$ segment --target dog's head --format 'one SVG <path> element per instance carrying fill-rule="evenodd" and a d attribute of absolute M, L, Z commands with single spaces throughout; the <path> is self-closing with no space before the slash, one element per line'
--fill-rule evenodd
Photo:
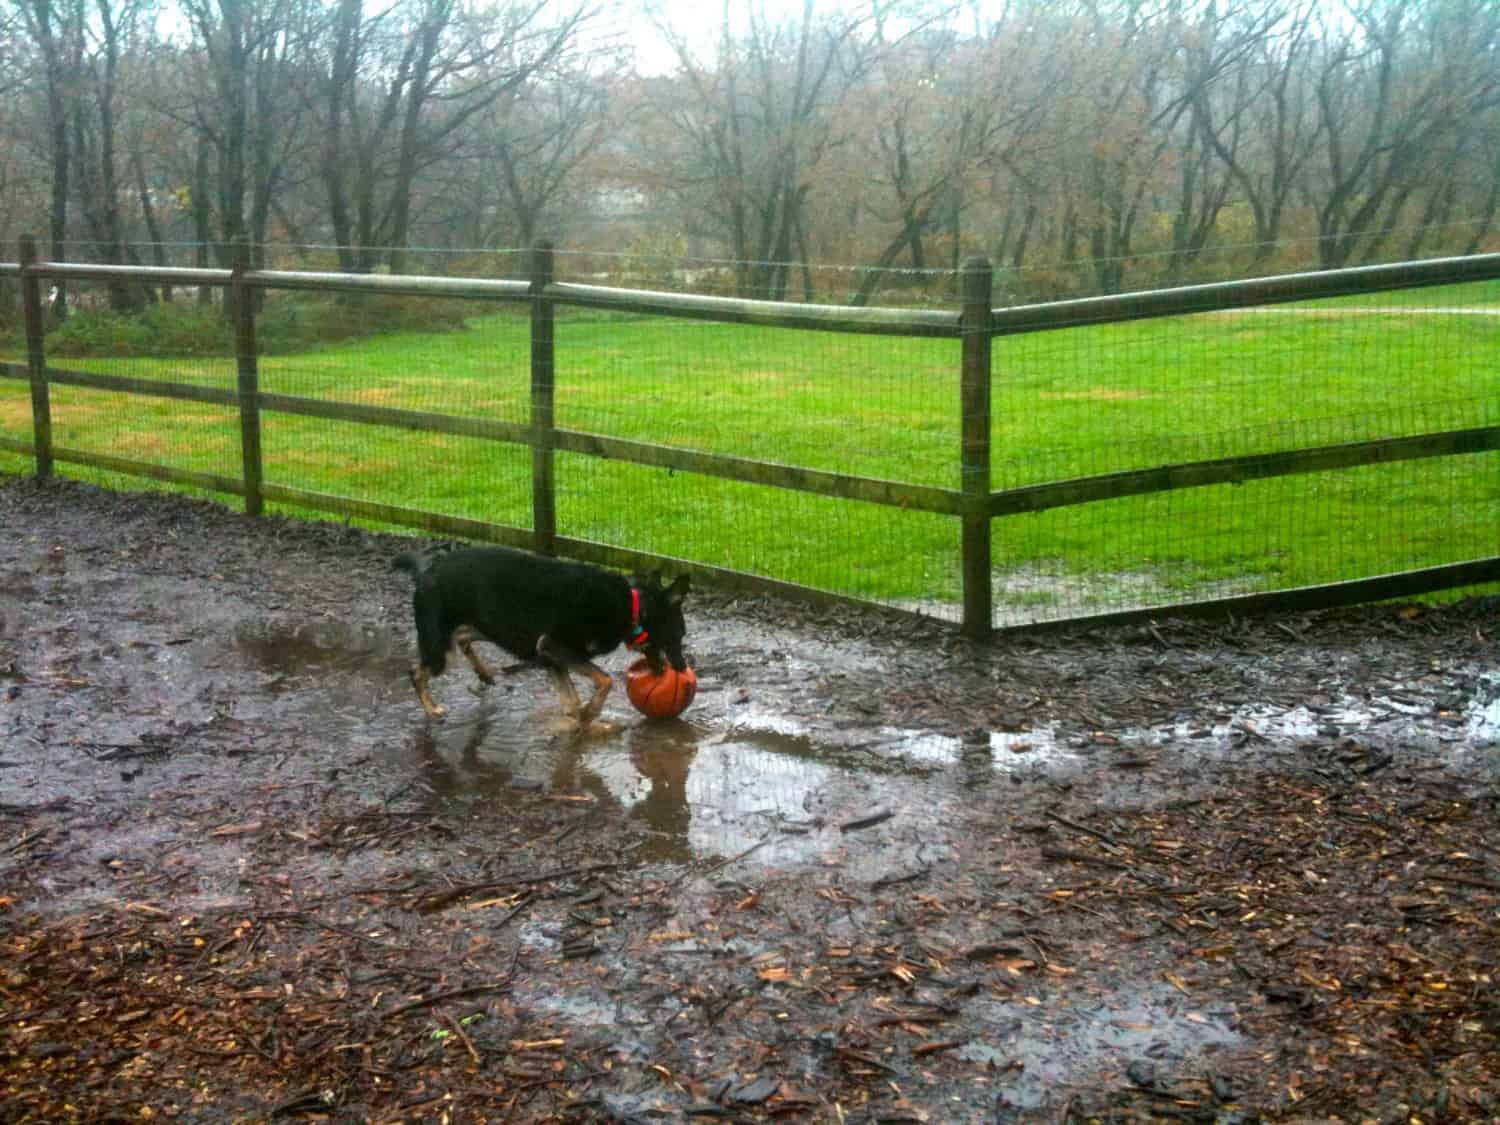
<path fill-rule="evenodd" d="M 658 569 L 645 576 L 637 576 L 634 583 L 641 596 L 639 627 L 645 632 L 645 640 L 641 648 L 653 668 L 660 669 L 664 657 L 678 672 L 684 671 L 687 665 L 683 650 L 686 629 L 682 606 L 690 585 L 689 575 L 681 574 L 670 585 L 663 582 L 661 573 Z"/>

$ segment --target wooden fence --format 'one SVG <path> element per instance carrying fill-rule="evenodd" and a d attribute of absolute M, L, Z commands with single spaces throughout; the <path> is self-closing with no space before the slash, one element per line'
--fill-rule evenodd
<path fill-rule="evenodd" d="M 560 451 L 949 516 L 961 521 L 962 630 L 979 639 L 993 631 L 992 521 L 1005 516 L 1163 491 L 1398 461 L 1500 450 L 1500 426 L 1493 425 L 1148 467 L 996 491 L 991 489 L 991 351 L 996 337 L 1148 318 L 1500 278 L 1500 254 L 1323 272 L 1000 309 L 991 308 L 992 267 L 981 257 L 963 263 L 963 307 L 948 311 L 806 305 L 628 290 L 556 281 L 551 247 L 535 248 L 530 282 L 250 270 L 246 246 L 238 246 L 232 270 L 136 267 L 39 261 L 34 240 L 26 238 L 17 263 L 0 263 L 0 274 L 20 277 L 28 363 L 0 365 L 0 375 L 30 383 L 33 428 L 30 443 L 0 436 L 0 448 L 34 457 L 37 476 L 49 476 L 59 460 L 243 497 L 246 513 L 259 516 L 268 501 L 466 538 L 507 543 L 624 567 L 660 560 L 640 552 L 558 534 L 553 456 Z M 960 340 L 960 488 L 950 489 L 856 476 L 630 440 L 555 425 L 554 310 L 559 306 L 820 331 Z M 464 298 L 530 304 L 530 424 L 262 392 L 258 385 L 254 291 L 272 289 Z M 520 528 L 268 483 L 263 472 L 260 419 L 267 411 L 523 444 L 531 448 L 532 527 Z M 237 377 L 235 390 L 61 369 L 46 362 L 41 281 L 120 279 L 223 288 L 234 325 Z M 238 409 L 242 468 L 238 478 L 187 470 L 99 452 L 59 448 L 53 444 L 49 386 L 56 384 L 214 404 Z M 1119 621 L 1172 613 L 1244 612 L 1272 607 L 1307 608 L 1421 593 L 1500 580 L 1500 555 L 1323 585 L 1072 618 L 1065 623 Z M 851 600 L 839 595 L 688 560 L 670 560 L 719 582 L 811 600 Z"/>

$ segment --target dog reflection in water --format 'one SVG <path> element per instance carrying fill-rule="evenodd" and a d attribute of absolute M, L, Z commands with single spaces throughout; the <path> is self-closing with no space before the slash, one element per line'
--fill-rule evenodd
<path fill-rule="evenodd" d="M 509 803 L 519 790 L 546 789 L 557 796 L 588 796 L 590 809 L 611 809 L 641 823 L 649 836 L 629 855 L 644 862 L 684 861 L 695 857 L 687 841 L 692 812 L 687 788 L 701 733 L 687 722 L 668 720 L 639 725 L 626 732 L 628 754 L 608 751 L 593 740 L 581 741 L 573 737 L 548 740 L 547 780 L 534 775 L 520 779 L 511 765 L 515 752 L 503 735 L 491 741 L 497 729 L 493 709 L 481 708 L 464 736 L 461 756 L 455 761 L 440 750 L 439 733 L 443 728 L 424 723 L 413 729 L 414 749 L 422 764 L 426 783 L 439 797 L 488 797 Z M 635 778 L 620 778 L 634 793 L 634 800 L 623 799 L 605 776 L 619 774 L 609 766 L 627 760 Z M 535 747 L 525 755 L 535 764 Z M 491 752 L 479 754 L 488 743 Z"/>

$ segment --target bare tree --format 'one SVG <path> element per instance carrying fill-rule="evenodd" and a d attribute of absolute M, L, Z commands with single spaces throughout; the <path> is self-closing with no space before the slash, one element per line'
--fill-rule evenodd
<path fill-rule="evenodd" d="M 1074 137 L 1077 182 L 1083 195 L 1079 207 L 1087 238 L 1098 291 L 1119 292 L 1134 249 L 1136 232 L 1154 197 L 1169 193 L 1170 155 L 1196 100 L 1249 52 L 1261 33 L 1256 20 L 1239 20 L 1241 4 L 1206 3 L 1196 9 L 1172 2 L 1157 4 L 1143 0 L 1085 0 L 1086 22 L 1078 49 L 1083 56 L 1078 95 L 1071 100 L 1081 116 L 1082 134 Z M 1198 191 L 1201 155 L 1190 151 L 1187 190 Z M 1185 235 L 1192 222 L 1191 208 L 1182 230 Z"/>
<path fill-rule="evenodd" d="M 490 219 L 480 245 L 493 246 L 502 238 L 511 245 L 526 247 L 534 245 L 546 223 L 549 237 L 558 238 L 562 234 L 559 204 L 580 188 L 579 178 L 610 134 L 609 78 L 577 69 L 545 75 L 512 88 L 486 111 L 474 138 L 476 163 L 467 168 L 466 192 L 473 198 L 476 179 Z"/>
<path fill-rule="evenodd" d="M 126 193 L 133 195 L 144 229 L 147 250 L 153 264 L 161 268 L 172 264 L 167 243 L 175 237 L 186 239 L 187 231 L 180 229 L 192 203 L 193 156 L 199 135 L 196 130 L 180 128 L 165 109 L 173 104 L 168 91 L 176 81 L 181 58 L 170 44 L 151 40 L 143 32 L 141 49 L 131 55 L 127 82 L 129 90 L 119 122 L 120 143 L 124 153 Z M 162 283 L 160 297 L 170 302 L 174 292 L 170 283 Z M 212 237 L 205 230 L 204 243 Z M 207 265 L 206 257 L 197 264 Z"/>
<path fill-rule="evenodd" d="M 535 76 L 498 99 L 468 124 L 451 159 L 436 164 L 418 180 L 418 193 L 428 200 L 416 237 L 446 245 L 492 249 L 534 245 L 538 238 L 567 240 L 569 223 L 586 211 L 590 199 L 609 179 L 602 149 L 616 128 L 613 75 L 578 65 Z"/>
<path fill-rule="evenodd" d="M 141 0 L 94 0 L 93 17 L 84 24 L 89 49 L 83 54 L 71 110 L 71 141 L 78 172 L 77 185 L 83 218 L 99 259 L 112 265 L 127 262 L 126 227 L 119 173 L 117 120 L 122 96 L 120 85 L 122 56 L 134 45 L 138 19 L 142 10 Z M 145 302 L 145 290 L 139 283 L 118 279 L 108 282 L 110 306 L 116 312 L 136 312 Z"/>
<path fill-rule="evenodd" d="M 12 8 L 0 6 L 0 248 L 0 253 L 13 253 L 19 232 L 17 225 L 19 217 L 25 214 L 29 201 L 26 196 L 27 178 L 22 170 L 19 120 L 16 108 L 25 87 L 23 68 L 24 45 L 21 40 L 20 14 Z M 10 277 L 0 278 L 0 326 L 8 326 L 17 309 L 15 282 Z"/>
<path fill-rule="evenodd" d="M 72 148 L 69 125 L 72 118 L 72 91 L 76 89 L 84 46 L 85 0 L 20 0 L 27 33 L 37 49 L 45 87 L 51 171 L 51 195 L 49 211 L 49 229 L 52 260 L 66 261 Z M 60 292 L 53 309 L 59 318 L 67 316 L 66 292 Z"/>
<path fill-rule="evenodd" d="M 772 21 L 761 6 L 734 6 L 726 0 L 713 60 L 702 60 L 685 35 L 657 13 L 656 26 L 672 45 L 679 66 L 674 81 L 656 84 L 653 110 L 676 138 L 679 164 L 675 177 L 662 182 L 684 213 L 698 213 L 735 260 L 737 293 L 776 300 L 785 297 L 795 260 L 806 262 L 805 208 L 822 158 L 840 138 L 836 110 L 866 72 L 881 41 L 880 24 L 885 12 L 879 2 L 820 19 L 811 0 L 804 0 L 799 19 Z M 744 15 L 744 30 L 737 29 L 735 15 Z M 804 288 L 811 288 L 804 268 Z"/>
<path fill-rule="evenodd" d="M 1282 9 L 1269 12 L 1274 22 L 1256 42 L 1254 52 L 1233 69 L 1227 80 L 1216 87 L 1200 88 L 1193 104 L 1194 120 L 1200 136 L 1224 165 L 1254 218 L 1252 265 L 1258 266 L 1271 259 L 1281 234 L 1283 215 L 1303 180 L 1303 172 L 1315 152 L 1324 126 L 1317 112 L 1313 88 L 1305 66 L 1316 45 L 1312 22 L 1317 0 L 1293 0 Z"/>
<path fill-rule="evenodd" d="M 1493 4 L 1476 5 L 1460 0 L 1453 3 L 1420 7 L 1402 45 L 1417 37 L 1422 67 L 1434 69 L 1450 103 L 1443 115 L 1447 119 L 1436 126 L 1428 153 L 1422 156 L 1423 174 L 1407 177 L 1391 195 L 1375 232 L 1367 239 L 1361 253 L 1363 260 L 1378 261 L 1391 237 L 1404 228 L 1406 235 L 1399 253 L 1406 258 L 1417 258 L 1431 241 L 1447 250 L 1473 241 L 1468 234 L 1454 234 L 1448 228 L 1461 214 L 1479 229 L 1492 220 L 1495 210 L 1494 172 L 1500 164 L 1494 149 L 1496 112 L 1500 107 L 1500 74 L 1494 73 L 1500 48 L 1500 10 Z"/>
<path fill-rule="evenodd" d="M 299 122 L 303 101 L 296 93 L 303 52 L 310 32 L 307 7 L 298 0 L 182 0 L 195 34 L 197 67 L 188 72 L 177 115 L 191 120 L 204 142 L 195 199 L 202 237 L 206 237 L 208 215 L 217 216 L 219 262 L 228 265 L 231 244 L 243 235 L 261 252 L 274 202 L 286 175 L 288 163 L 302 139 Z M 209 214 L 203 211 L 211 198 L 216 205 Z"/>
<path fill-rule="evenodd" d="M 366 273 L 384 257 L 393 271 L 400 271 L 412 218 L 413 188 L 420 172 L 456 151 L 468 123 L 539 71 L 560 62 L 590 11 L 582 5 L 553 12 L 546 0 L 518 0 L 496 9 L 464 8 L 458 0 L 420 0 L 367 14 L 363 0 L 339 0 L 327 14 L 326 44 L 317 61 L 316 103 L 323 139 L 319 168 L 342 268 Z"/>
<path fill-rule="evenodd" d="M 1461 254 L 1474 254 L 1479 252 L 1491 234 L 1500 205 L 1500 107 L 1491 105 L 1463 131 L 1466 153 L 1462 166 L 1469 169 L 1474 197 L 1471 203 L 1471 221 L 1469 237 L 1462 245 Z M 1422 247 L 1420 241 L 1410 248 L 1409 256 L 1415 257 Z"/>
<path fill-rule="evenodd" d="M 1236 130 L 1229 130 L 1227 145 L 1214 131 L 1215 113 L 1239 125 L 1254 101 L 1246 72 L 1255 59 L 1264 55 L 1267 36 L 1280 17 L 1261 5 L 1239 5 L 1222 10 L 1222 18 L 1205 17 L 1184 38 L 1182 49 L 1186 112 L 1177 120 L 1168 152 L 1176 169 L 1176 200 L 1171 217 L 1171 244 L 1165 280 L 1173 284 L 1181 283 L 1209 245 L 1236 184 L 1231 159 L 1239 140 Z"/>
<path fill-rule="evenodd" d="M 924 238 L 946 223 L 950 233 L 955 225 L 960 181 L 976 160 L 981 126 L 964 104 L 972 87 L 967 78 L 954 73 L 961 50 L 950 35 L 936 34 L 887 53 L 875 70 L 876 88 L 862 101 L 869 132 L 859 131 L 871 144 L 858 146 L 868 177 L 865 208 L 894 231 L 873 263 L 864 270 L 850 303 L 859 307 L 869 303 L 892 265 L 906 252 L 913 270 L 927 270 Z"/>
<path fill-rule="evenodd" d="M 22 8 L 7 6 L 0 7 L 0 95 L 10 95 L 23 87 L 22 60 L 24 49 L 21 39 L 22 33 Z"/>
<path fill-rule="evenodd" d="M 1317 210 L 1320 262 L 1326 269 L 1377 258 L 1412 193 L 1430 176 L 1430 162 L 1447 139 L 1500 97 L 1500 74 L 1494 64 L 1497 11 L 1487 0 L 1445 0 L 1431 5 L 1414 0 L 1366 0 L 1351 8 L 1352 26 L 1325 26 L 1317 74 L 1317 101 L 1323 127 L 1320 159 L 1308 178 Z"/>
<path fill-rule="evenodd" d="M 894 230 L 871 268 L 865 271 L 850 303 L 867 304 L 883 274 L 907 250 L 914 270 L 929 268 L 923 238 L 940 230 L 949 238 L 950 256 L 944 265 L 956 270 L 962 239 L 960 221 L 970 180 L 985 169 L 1011 169 L 1035 163 L 1045 145 L 1052 90 L 1068 80 L 1066 55 L 1054 51 L 1041 5 L 1025 4 L 971 37 L 946 27 L 910 37 L 880 56 L 872 72 L 873 91 L 861 100 L 860 115 L 869 141 L 855 146 L 871 180 L 866 206 Z M 1024 257 L 1024 237 L 1017 233 L 1010 246 Z"/>

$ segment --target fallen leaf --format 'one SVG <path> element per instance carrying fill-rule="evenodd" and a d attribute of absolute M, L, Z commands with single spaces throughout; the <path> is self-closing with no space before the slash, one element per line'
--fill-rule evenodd
<path fill-rule="evenodd" d="M 263 821 L 255 820 L 233 824 L 226 824 L 211 831 L 211 837 L 223 838 L 250 834 L 260 831 Z"/>

